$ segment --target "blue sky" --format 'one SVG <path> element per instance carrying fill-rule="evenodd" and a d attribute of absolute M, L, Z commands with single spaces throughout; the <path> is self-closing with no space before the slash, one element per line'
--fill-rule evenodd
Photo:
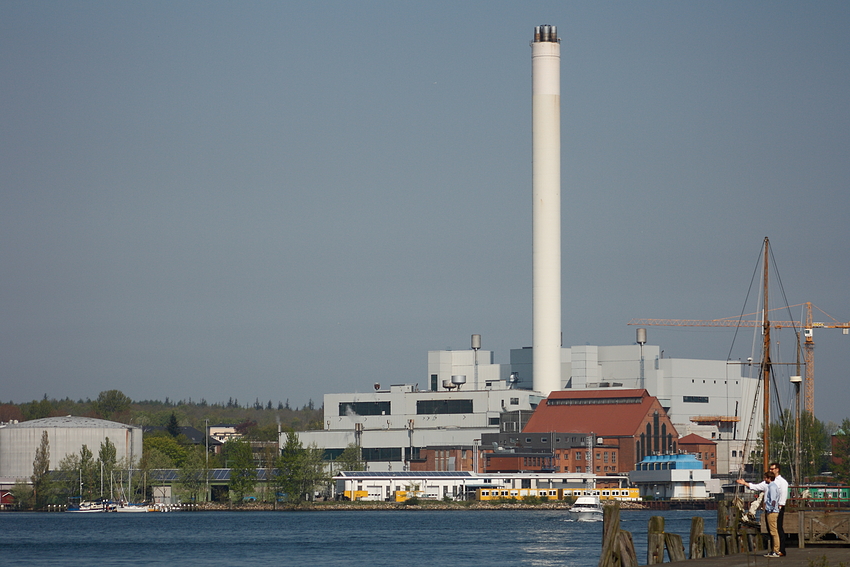
<path fill-rule="evenodd" d="M 764 236 L 770 238 L 788 304 L 810 301 L 839 320 L 850 321 L 846 282 L 850 263 L 850 6 L 845 2 L 536 2 L 180 2 L 5 2 L 0 9 L 0 264 L 0 399 L 19 402 L 47 396 L 85 398 L 116 387 L 135 399 L 287 400 L 299 406 L 328 392 L 368 390 L 373 383 L 426 383 L 428 349 L 467 348 L 473 332 L 505 363 L 510 349 L 531 345 L 531 113 L 529 43 L 535 24 L 557 24 L 562 41 L 563 343 L 633 344 L 632 317 L 710 319 L 755 311 L 744 306 Z M 816 413 L 823 421 L 847 418 L 850 339 L 836 329 L 816 332 Z M 755 337 L 722 330 L 650 327 L 648 339 L 674 357 L 721 359 L 748 357 Z M 781 354 L 793 359 L 793 336 L 781 338 Z M 770 292 L 773 306 L 785 303 L 779 290 Z"/>

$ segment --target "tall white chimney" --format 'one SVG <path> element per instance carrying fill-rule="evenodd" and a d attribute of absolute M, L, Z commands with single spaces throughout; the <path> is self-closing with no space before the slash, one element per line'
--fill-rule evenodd
<path fill-rule="evenodd" d="M 543 25 L 535 27 L 532 48 L 532 141 L 533 239 L 532 244 L 533 322 L 533 389 L 547 395 L 552 391 L 561 389 L 560 351 L 561 347 L 561 267 L 560 144 L 560 47 L 556 26 Z"/>

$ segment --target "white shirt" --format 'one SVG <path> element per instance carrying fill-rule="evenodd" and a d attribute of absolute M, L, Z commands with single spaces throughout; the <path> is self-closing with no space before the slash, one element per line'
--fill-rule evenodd
<path fill-rule="evenodd" d="M 773 481 L 779 489 L 778 505 L 781 507 L 785 506 L 788 493 L 788 483 L 781 475 L 777 475 Z M 751 490 L 765 492 L 769 483 L 763 481 L 763 482 L 756 484 L 746 483 Z"/>

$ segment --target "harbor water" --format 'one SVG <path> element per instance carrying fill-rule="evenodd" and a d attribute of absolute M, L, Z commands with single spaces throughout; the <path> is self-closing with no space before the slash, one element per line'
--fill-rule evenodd
<path fill-rule="evenodd" d="M 341 510 L 310 512 L 191 512 L 132 514 L 0 513 L 0 564 L 17 566 L 85 564 L 130 566 L 141 565 L 301 565 L 342 566 L 347 565 L 456 567 L 460 565 L 513 565 L 596 567 L 601 550 L 602 522 L 573 522 L 564 510 L 419 510 L 359 511 Z M 651 515 L 664 515 L 666 523 L 665 531 L 680 534 L 687 545 L 692 516 L 704 517 L 706 533 L 715 533 L 716 511 L 621 511 L 621 529 L 632 532 L 639 562 L 646 563 L 647 524 Z"/>

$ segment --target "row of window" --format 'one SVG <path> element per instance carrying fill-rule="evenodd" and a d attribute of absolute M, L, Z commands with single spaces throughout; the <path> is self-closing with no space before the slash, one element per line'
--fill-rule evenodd
<path fill-rule="evenodd" d="M 473 412 L 473 401 L 469 399 L 448 399 L 444 400 L 417 400 L 417 414 L 422 415 L 445 414 L 467 414 Z M 339 416 L 345 416 L 351 414 L 362 416 L 385 415 L 391 415 L 391 405 L 389 401 L 364 401 L 360 402 L 339 402 Z M 491 425 L 498 425 L 498 418 L 491 418 Z M 510 403 L 514 403 L 513 397 Z M 516 399 L 517 405 L 520 400 Z"/>
<path fill-rule="evenodd" d="M 641 403 L 641 397 L 624 397 L 622 398 L 595 398 L 573 399 L 551 399 L 547 400 L 547 405 L 551 406 L 560 405 L 589 405 L 612 404 L 632 404 Z"/>
<path fill-rule="evenodd" d="M 563 438 L 565 441 L 573 443 L 579 443 L 587 438 L 584 436 L 580 437 Z M 546 437 L 541 437 L 539 441 L 541 443 L 548 443 L 550 438 Z M 525 438 L 525 443 L 530 444 L 534 442 L 531 437 Z M 560 436 L 554 439 L 556 443 L 561 443 L 562 439 Z M 511 438 L 509 442 L 514 443 L 518 442 L 516 438 Z"/>

